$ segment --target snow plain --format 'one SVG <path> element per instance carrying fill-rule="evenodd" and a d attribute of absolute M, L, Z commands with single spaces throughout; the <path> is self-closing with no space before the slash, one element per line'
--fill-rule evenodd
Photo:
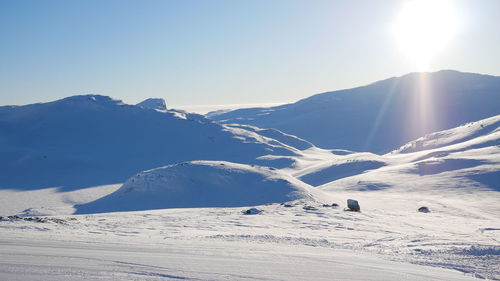
<path fill-rule="evenodd" d="M 494 274 L 499 260 L 492 259 L 499 253 L 494 245 L 498 238 L 498 229 L 491 228 L 494 219 L 450 211 L 445 207 L 428 201 L 433 212 L 429 214 L 418 213 L 412 207 L 424 202 L 420 199 L 397 200 L 397 204 L 384 204 L 387 208 L 379 208 L 378 201 L 393 202 L 400 198 L 380 197 L 371 200 L 349 193 L 362 201 L 363 213 L 346 212 L 341 208 L 324 207 L 314 202 L 293 202 L 291 207 L 279 204 L 258 206 L 263 212 L 256 215 L 243 215 L 244 208 L 193 208 L 87 215 L 62 216 L 63 222 L 51 222 L 3 221 L 1 225 L 0 276 L 4 280 L 207 280 L 472 280 L 472 276 L 498 278 Z M 317 209 L 304 210 L 303 206 L 313 206 Z M 447 267 L 458 271 L 445 270 L 437 267 Z M 492 275 L 481 275 L 477 272 L 488 272 Z"/>

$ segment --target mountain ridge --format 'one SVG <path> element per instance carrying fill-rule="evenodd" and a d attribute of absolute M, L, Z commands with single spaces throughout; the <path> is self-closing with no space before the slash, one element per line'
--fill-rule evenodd
<path fill-rule="evenodd" d="M 382 154 L 390 151 L 413 139 L 420 137 L 428 133 L 452 128 L 464 123 L 475 121 L 500 114 L 500 77 L 496 76 L 461 72 L 452 70 L 443 70 L 430 73 L 412 73 L 379 81 L 355 88 L 317 94 L 293 103 L 269 108 L 255 108 L 235 110 L 215 116 L 209 115 L 213 120 L 223 123 L 237 123 L 251 125 L 263 128 L 274 128 L 309 141 L 318 147 L 345 149 L 357 151 L 368 151 Z"/>
<path fill-rule="evenodd" d="M 258 158 L 269 154 L 294 155 L 298 150 L 289 146 L 277 143 L 273 144 L 255 137 L 246 137 L 248 131 L 234 132 L 205 118 L 201 115 L 172 110 L 154 110 L 135 105 L 130 105 L 109 97 L 97 95 L 82 95 L 70 97 L 47 103 L 40 103 L 23 106 L 10 106 L 0 107 L 0 170 L 0 188 L 24 190 L 52 187 L 59 187 L 63 190 L 70 190 L 99 185 L 121 183 L 137 172 L 179 162 L 194 160 L 224 160 L 242 163 L 281 167 L 289 163 L 285 161 L 280 162 Z"/>

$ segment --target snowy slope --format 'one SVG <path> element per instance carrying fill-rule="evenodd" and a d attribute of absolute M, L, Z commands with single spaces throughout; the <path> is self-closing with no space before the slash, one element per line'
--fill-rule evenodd
<path fill-rule="evenodd" d="M 63 191 L 108 184 L 122 183 L 137 172 L 179 162 L 194 160 L 223 160 L 242 163 L 281 167 L 290 163 L 256 158 L 268 155 L 296 155 L 297 149 L 279 144 L 270 145 L 257 139 L 245 140 L 228 129 L 209 120 L 200 115 L 171 110 L 158 110 L 158 100 L 150 100 L 136 106 L 123 103 L 105 96 L 89 95 L 71 97 L 48 103 L 19 106 L 0 106 L 0 171 L 0 188 L 19 190 L 59 187 Z"/>
<path fill-rule="evenodd" d="M 304 164 L 282 169 L 291 175 L 313 186 L 325 186 L 329 190 L 379 190 L 397 188 L 413 191 L 430 190 L 446 188 L 455 189 L 465 188 L 471 192 L 478 189 L 486 189 L 500 191 L 500 115 L 470 123 L 448 130 L 433 133 L 408 143 L 384 156 L 366 152 L 360 153 L 347 153 L 343 155 L 325 154 L 325 150 L 317 149 L 302 151 L 302 156 L 296 157 L 295 162 Z M 317 151 L 316 156 L 312 161 L 306 161 L 307 157 L 311 158 L 313 154 L 306 156 L 309 152 Z"/>
<path fill-rule="evenodd" d="M 500 129 L 500 115 L 478 121 L 465 124 L 455 128 L 430 134 L 411 142 L 390 153 L 406 153 L 432 149 L 447 146 L 454 144 L 464 143 L 476 147 L 482 147 L 493 144 L 499 139 L 497 134 Z M 463 144 L 459 145 L 463 150 Z M 466 141 L 474 140 L 470 142 Z"/>
<path fill-rule="evenodd" d="M 206 115 L 215 120 L 226 123 L 236 123 L 253 125 L 263 128 L 274 128 L 307 140 L 320 147 L 384 153 L 388 152 L 410 141 L 426 134 L 455 127 L 461 124 L 478 120 L 500 114 L 500 77 L 467 73 L 448 70 L 431 73 L 413 73 L 400 77 L 392 78 L 357 88 L 318 94 L 291 104 L 268 108 L 259 108 L 235 110 L 227 113 Z"/>
<path fill-rule="evenodd" d="M 253 166 L 217 161 L 192 161 L 173 165 L 142 172 L 132 177 L 117 191 L 96 201 L 83 205 L 77 206 L 77 213 L 92 213 L 174 208 L 213 207 L 249 206 L 261 205 L 269 203 L 284 202 L 300 199 L 310 201 L 328 202 L 328 196 L 306 184 L 276 170 L 272 168 Z"/>
<path fill-rule="evenodd" d="M 499 132 L 496 117 L 422 137 L 422 149 L 411 151 L 403 149 L 384 155 L 337 150 L 325 150 L 313 146 L 303 150 L 296 149 L 308 143 L 278 131 L 235 125 L 220 127 L 243 145 L 262 145 L 274 151 L 281 149 L 287 153 L 261 156 L 260 160 L 276 158 L 269 163 L 288 159 L 287 165 L 278 169 L 216 161 L 196 161 L 145 171 L 131 178 L 125 185 L 105 186 L 74 190 L 63 190 L 55 188 L 36 190 L 0 190 L 0 215 L 21 214 L 25 219 L 0 219 L 0 280 L 121 280 L 125 279 L 150 280 L 180 279 L 193 280 L 471 280 L 475 277 L 500 280 L 500 198 L 498 194 L 498 173 L 500 169 Z M 346 199 L 357 199 L 361 206 L 361 213 L 344 211 Z M 28 218 L 40 214 L 53 214 L 56 222 L 37 222 Z M 246 215 L 241 212 L 253 206 L 263 212 L 255 215 Z M 427 206 L 432 212 L 424 213 L 416 211 L 420 206 Z M 94 212 L 128 210 L 121 213 L 88 214 Z M 172 207 L 176 205 L 182 209 L 149 210 L 153 208 Z M 298 179 L 318 186 L 316 191 Z M 77 211 L 86 215 L 72 215 L 75 203 Z M 295 200 L 284 204 L 259 204 Z M 236 208 L 217 208 L 212 206 L 240 206 Z"/>
<path fill-rule="evenodd" d="M 228 124 L 224 126 L 233 132 L 237 134 L 241 132 L 247 131 L 247 136 L 249 133 L 257 138 L 258 137 L 262 139 L 264 137 L 269 139 L 268 143 L 272 142 L 291 147 L 300 150 L 305 150 L 313 147 L 313 144 L 307 141 L 296 136 L 284 133 L 276 129 L 264 129 L 253 126 L 248 125 L 234 124 Z"/>
<path fill-rule="evenodd" d="M 327 183 L 343 178 L 360 174 L 367 171 L 376 169 L 386 165 L 388 165 L 383 158 L 377 155 L 369 153 L 356 153 L 343 156 L 338 156 L 333 159 L 319 162 L 316 164 L 292 173 L 294 176 L 305 182 L 314 186 L 318 186 Z"/>

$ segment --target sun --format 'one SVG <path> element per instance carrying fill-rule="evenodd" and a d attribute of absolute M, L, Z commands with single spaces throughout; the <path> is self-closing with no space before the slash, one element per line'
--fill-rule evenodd
<path fill-rule="evenodd" d="M 452 2 L 447 0 L 412 0 L 414 1 L 405 2 L 398 16 L 394 25 L 394 34 L 399 47 L 421 71 L 427 70 L 432 59 L 439 53 L 444 50 L 457 31 L 459 20 Z"/>

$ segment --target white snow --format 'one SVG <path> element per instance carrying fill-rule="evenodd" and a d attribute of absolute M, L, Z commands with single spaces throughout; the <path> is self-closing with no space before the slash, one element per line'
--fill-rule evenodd
<path fill-rule="evenodd" d="M 97 186 L 121 183 L 140 171 L 191 160 L 219 160 L 276 167 L 282 167 L 288 163 L 255 159 L 268 155 L 296 155 L 296 149 L 276 143 L 271 144 L 254 139 L 249 143 L 242 142 L 241 136 L 236 135 L 225 127 L 214 123 L 200 115 L 173 111 L 152 110 L 141 106 L 128 105 L 108 97 L 95 95 L 70 97 L 55 102 L 14 107 L 10 106 L 0 107 L 0 177 L 0 189 L 29 190 L 57 187 L 59 191 L 68 191 Z"/>
<path fill-rule="evenodd" d="M 280 172 L 273 168 L 254 166 L 218 161 L 193 161 L 168 166 L 139 173 L 131 178 L 119 189 L 115 192 L 94 202 L 78 206 L 77 213 L 88 213 L 173 208 L 251 206 L 279 202 L 285 202 L 300 199 L 312 201 L 328 202 L 328 195 L 286 174 Z"/>
<path fill-rule="evenodd" d="M 294 103 L 268 108 L 245 108 L 207 117 L 225 123 L 235 123 L 251 125 L 263 128 L 273 128 L 304 139 L 322 148 L 337 149 L 346 149 L 356 151 L 367 151 L 377 153 L 386 153 L 410 141 L 434 132 L 453 128 L 465 123 L 472 122 L 500 114 L 500 77 L 447 70 L 430 73 L 413 73 L 380 81 L 361 87 L 317 94 Z"/>
<path fill-rule="evenodd" d="M 474 280 L 478 278 L 500 280 L 500 136 L 498 115 L 444 131 L 432 133 L 383 155 L 339 149 L 321 149 L 305 140 L 278 130 L 238 124 L 217 125 L 199 115 L 169 110 L 157 110 L 129 105 L 103 96 L 78 96 L 51 103 L 16 107 L 0 107 L 0 170 L 0 280 L 361 280 Z M 362 212 L 345 211 L 347 199 L 358 200 Z M 429 213 L 418 212 L 423 205 L 429 208 Z M 253 208 L 259 210 L 248 216 L 245 211 Z M 39 220 L 35 216 L 49 216 Z"/>
<path fill-rule="evenodd" d="M 279 204 L 260 206 L 262 213 L 250 216 L 242 214 L 243 208 L 177 209 L 63 217 L 67 221 L 60 224 L 19 221 L 1 222 L 0 277 L 9 280 L 81 280 L 95 279 L 112 280 L 127 279 L 150 280 L 184 278 L 188 280 L 371 280 L 470 280 L 476 268 L 472 268 L 469 259 L 477 256 L 446 251 L 435 257 L 425 251 L 440 249 L 440 245 L 458 246 L 476 225 L 466 225 L 465 229 L 435 236 L 452 224 L 465 221 L 457 216 L 451 222 L 441 215 L 424 214 L 414 211 L 386 213 L 386 209 L 374 208 L 361 199 L 363 213 L 345 212 L 341 209 L 327 208 L 316 205 L 318 210 L 306 211 L 300 203 L 292 207 L 285 207 Z M 422 264 L 452 267 L 466 273 L 407 264 L 408 260 Z M 477 259 L 476 265 L 494 271 L 495 261 L 491 260 L 489 264 Z M 476 231 L 476 237 L 484 236 Z M 450 238 L 458 234 L 458 240 Z M 486 236 L 478 241 L 487 240 Z"/>
<path fill-rule="evenodd" d="M 394 151 L 391 153 L 406 153 L 432 149 L 458 144 L 457 148 L 463 149 L 464 145 L 474 146 L 476 147 L 496 141 L 499 135 L 500 119 L 500 115 L 498 115 L 475 122 L 468 123 L 458 127 L 443 131 L 432 133 L 409 143 Z"/>
<path fill-rule="evenodd" d="M 118 245 L 114 242 L 57 241 L 30 239 L 24 240 L 16 239 L 1 243 L 0 276 L 6 280 L 12 281 L 49 280 L 62 280 L 66 281 L 81 280 L 237 280 L 318 280 L 374 281 L 382 280 L 393 281 L 406 280 L 410 281 L 441 280 L 476 280 L 471 277 L 445 269 L 426 267 L 378 259 L 376 256 L 358 254 L 342 250 L 296 245 L 264 244 L 217 241 L 193 241 L 163 240 L 158 243 L 139 242 L 129 242 Z M 89 234 L 85 236 L 98 236 L 98 234 Z"/>
<path fill-rule="evenodd" d="M 162 111 L 166 111 L 167 109 L 166 103 L 164 99 L 160 98 L 149 98 L 137 104 L 137 106 L 143 107 L 144 108 L 157 110 Z"/>

